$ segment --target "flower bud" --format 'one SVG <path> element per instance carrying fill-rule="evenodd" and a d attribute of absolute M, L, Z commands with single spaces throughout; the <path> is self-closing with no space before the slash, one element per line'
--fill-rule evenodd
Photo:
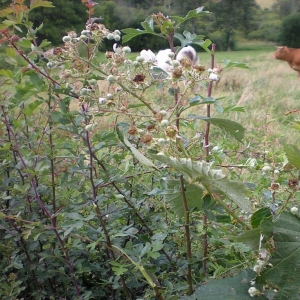
<path fill-rule="evenodd" d="M 69 42 L 73 39 L 69 36 L 65 36 L 62 38 L 63 42 Z"/>
<path fill-rule="evenodd" d="M 80 91 L 80 95 L 87 95 L 88 93 L 88 89 L 86 88 L 82 88 Z"/>
<path fill-rule="evenodd" d="M 79 38 L 80 40 L 85 41 L 89 38 L 85 35 L 81 35 Z"/>
<path fill-rule="evenodd" d="M 99 99 L 99 104 L 102 105 L 106 104 L 107 102 L 107 98 L 101 97 Z"/>
<path fill-rule="evenodd" d="M 144 57 L 138 56 L 137 55 L 136 60 L 137 62 L 141 63 L 145 60 Z"/>
<path fill-rule="evenodd" d="M 130 53 L 131 52 L 131 48 L 128 46 L 124 46 L 122 49 L 123 52 L 126 53 Z"/>
<path fill-rule="evenodd" d="M 112 33 L 108 33 L 107 38 L 108 39 L 110 40 L 114 40 L 115 35 Z"/>
<path fill-rule="evenodd" d="M 163 119 L 160 124 L 162 125 L 160 126 L 168 126 L 169 125 L 169 121 L 167 119 Z"/>
<path fill-rule="evenodd" d="M 116 41 L 120 41 L 121 38 L 120 35 L 115 34 L 114 37 L 115 42 Z"/>
<path fill-rule="evenodd" d="M 293 207 L 290 209 L 291 213 L 296 214 L 298 213 L 298 208 L 297 207 Z"/>
<path fill-rule="evenodd" d="M 111 83 L 115 82 L 116 81 L 115 76 L 111 75 L 110 75 L 107 77 L 107 81 Z"/>

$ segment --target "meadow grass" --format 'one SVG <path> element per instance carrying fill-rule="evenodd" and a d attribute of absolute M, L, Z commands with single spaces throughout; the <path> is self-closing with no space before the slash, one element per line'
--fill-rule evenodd
<path fill-rule="evenodd" d="M 213 115 L 218 117 L 227 118 L 238 122 L 246 128 L 246 138 L 250 139 L 258 137 L 267 140 L 271 147 L 278 147 L 282 142 L 289 143 L 294 143 L 299 140 L 299 132 L 293 129 L 291 122 L 299 118 L 299 113 L 288 113 L 295 110 L 300 110 L 300 78 L 298 78 L 297 73 L 290 68 L 287 63 L 273 59 L 272 55 L 275 51 L 275 47 L 273 44 L 259 43 L 254 44 L 246 43 L 240 45 L 240 49 L 256 49 L 254 50 L 249 50 L 226 52 L 215 52 L 215 66 L 225 69 L 221 74 L 221 79 L 213 88 L 213 97 L 218 98 L 224 98 L 220 101 L 221 107 L 236 106 L 240 106 L 244 107 L 245 113 L 230 112 L 225 114 L 220 114 L 215 110 L 212 111 Z M 247 64 L 250 69 L 230 68 L 224 68 L 226 58 L 233 62 L 238 62 Z M 151 97 L 162 104 L 162 101 L 168 101 L 165 91 L 151 91 Z M 200 64 L 205 66 L 207 70 L 210 66 L 211 55 L 205 52 L 199 54 L 200 60 Z M 199 107 L 197 113 L 205 115 L 205 107 Z M 140 53 L 131 53 L 129 58 L 134 60 Z M 205 97 L 207 92 L 205 88 L 202 88 L 199 94 Z M 103 57 L 99 60 L 106 60 Z"/>

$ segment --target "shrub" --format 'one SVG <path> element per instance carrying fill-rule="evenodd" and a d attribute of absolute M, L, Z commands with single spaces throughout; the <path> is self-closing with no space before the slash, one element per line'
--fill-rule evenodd
<path fill-rule="evenodd" d="M 296 48 L 300 48 L 300 38 L 299 34 L 300 30 L 300 13 L 296 13 L 289 16 L 283 19 L 279 37 L 279 43 L 286 46 Z"/>

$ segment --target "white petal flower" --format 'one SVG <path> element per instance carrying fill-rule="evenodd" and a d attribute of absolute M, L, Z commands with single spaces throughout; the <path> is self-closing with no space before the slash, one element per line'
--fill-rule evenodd
<path fill-rule="evenodd" d="M 145 60 L 143 61 L 150 62 L 154 62 L 156 61 L 156 57 L 154 53 L 150 50 L 142 50 L 140 53 L 140 57 L 141 57 Z"/>
<path fill-rule="evenodd" d="M 214 73 L 210 73 L 209 78 L 210 80 L 215 81 L 219 81 L 219 76 L 218 75 Z"/>
<path fill-rule="evenodd" d="M 292 207 L 290 211 L 292 211 L 290 212 L 294 214 L 298 213 L 298 208 L 296 207 Z"/>

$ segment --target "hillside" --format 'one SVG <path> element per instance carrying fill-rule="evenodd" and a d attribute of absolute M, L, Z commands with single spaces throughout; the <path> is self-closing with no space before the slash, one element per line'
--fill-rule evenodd
<path fill-rule="evenodd" d="M 261 8 L 265 9 L 263 8 L 271 8 L 274 3 L 277 1 L 275 0 L 256 0 L 256 1 L 261 7 Z"/>

